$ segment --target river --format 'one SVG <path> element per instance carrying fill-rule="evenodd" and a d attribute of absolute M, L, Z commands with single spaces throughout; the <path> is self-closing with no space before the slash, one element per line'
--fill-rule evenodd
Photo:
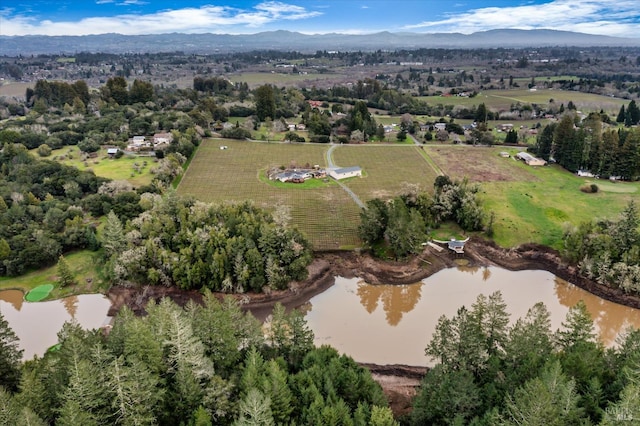
<path fill-rule="evenodd" d="M 73 296 L 58 300 L 43 302 L 28 302 L 24 300 L 24 294 L 17 290 L 2 290 L 0 294 L 0 311 L 20 340 L 19 345 L 23 351 L 23 359 L 31 359 L 35 355 L 42 356 L 47 349 L 57 343 L 57 334 L 65 322 L 74 320 L 87 330 L 101 327 L 107 317 L 107 313 L 111 305 L 110 301 L 102 294 L 92 294 Z"/>
<path fill-rule="evenodd" d="M 513 322 L 526 314 L 528 309 L 537 302 L 542 301 L 550 312 L 553 331 L 559 328 L 564 320 L 569 308 L 580 300 L 584 300 L 604 344 L 608 346 L 615 344 L 616 336 L 628 326 L 640 327 L 640 311 L 604 300 L 546 272 L 537 270 L 511 271 L 495 267 L 481 268 L 458 267 L 443 270 L 418 283 L 409 285 L 370 285 L 360 280 L 337 277 L 334 285 L 324 292 L 312 298 L 306 306 L 306 319 L 315 336 L 315 344 L 328 344 L 349 355 L 359 362 L 382 364 L 403 364 L 419 366 L 431 365 L 430 360 L 425 357 L 424 350 L 434 331 L 438 319 L 442 314 L 451 318 L 462 304 L 470 308 L 479 294 L 488 295 L 499 290 L 502 294 Z"/>

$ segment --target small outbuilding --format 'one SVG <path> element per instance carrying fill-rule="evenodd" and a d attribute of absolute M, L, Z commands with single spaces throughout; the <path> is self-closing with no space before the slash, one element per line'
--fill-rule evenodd
<path fill-rule="evenodd" d="M 330 169 L 328 173 L 330 177 L 331 177 L 337 180 L 346 179 L 346 178 L 362 176 L 362 169 L 358 166 Z"/>
<path fill-rule="evenodd" d="M 542 159 L 538 158 L 535 157 L 528 153 L 524 152 L 520 152 L 515 156 L 519 159 L 524 161 L 527 165 L 532 166 L 542 166 L 546 165 L 546 161 Z"/>

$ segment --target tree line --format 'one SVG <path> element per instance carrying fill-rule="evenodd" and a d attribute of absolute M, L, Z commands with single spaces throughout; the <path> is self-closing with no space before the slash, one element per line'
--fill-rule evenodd
<path fill-rule="evenodd" d="M 447 176 L 438 176 L 435 181 L 433 195 L 426 192 L 413 190 L 387 201 L 377 198 L 368 201 L 365 208 L 361 210 L 360 216 L 361 222 L 358 228 L 358 235 L 365 244 L 373 249 L 375 254 L 384 257 L 389 250 L 394 258 L 402 258 L 422 251 L 422 244 L 428 240 L 429 231 L 434 229 L 444 222 L 453 221 L 466 231 L 484 230 L 490 234 L 492 225 L 492 217 L 486 218 L 478 197 L 479 185 L 471 184 L 466 180 L 452 180 Z"/>
<path fill-rule="evenodd" d="M 581 273 L 588 278 L 594 280 L 600 284 L 620 289 L 626 293 L 636 295 L 640 294 L 640 233 L 637 228 L 640 224 L 637 204 L 632 200 L 625 209 L 617 220 L 595 220 L 588 222 L 584 222 L 576 226 L 569 226 L 565 229 L 563 237 L 563 256 L 579 267 Z"/>
<path fill-rule="evenodd" d="M 182 425 L 186 426 L 229 425 L 323 424 L 392 426 L 396 424 L 380 387 L 366 370 L 328 346 L 313 348 L 313 334 L 298 311 L 287 313 L 281 305 L 275 306 L 266 336 L 259 323 L 250 313 L 243 313 L 238 302 L 230 298 L 220 301 L 208 291 L 201 305 L 191 302 L 183 309 L 167 299 L 147 305 L 147 316 L 136 317 L 127 307 L 122 309 L 109 333 L 83 330 L 75 323 L 66 323 L 58 334 L 59 344 L 45 354 L 21 364 L 15 336 L 0 313 L 0 371 L 3 379 L 0 388 L 0 420 L 3 424 L 58 425 Z"/>
<path fill-rule="evenodd" d="M 461 307 L 453 317 L 441 316 L 425 352 L 436 364 L 423 379 L 418 394 L 414 400 L 412 413 L 402 420 L 403 425 L 454 425 L 458 424 L 481 425 L 579 425 L 590 424 L 609 425 L 633 423 L 640 415 L 640 330 L 629 330 L 619 340 L 616 346 L 606 349 L 596 336 L 592 320 L 583 301 L 570 309 L 560 329 L 552 331 L 549 310 L 540 302 L 531 307 L 525 316 L 509 325 L 510 320 L 502 295 L 498 291 L 488 296 L 480 295 L 471 307 Z"/>
<path fill-rule="evenodd" d="M 616 179 L 635 180 L 640 176 L 640 132 L 637 128 L 625 129 L 603 129 L 604 125 L 598 113 L 592 113 L 583 120 L 579 120 L 574 113 L 565 113 L 559 122 L 550 124 L 544 127 L 537 137 L 535 150 L 538 155 L 548 161 L 553 160 L 569 171 L 587 170 L 601 177 L 612 177 Z"/>

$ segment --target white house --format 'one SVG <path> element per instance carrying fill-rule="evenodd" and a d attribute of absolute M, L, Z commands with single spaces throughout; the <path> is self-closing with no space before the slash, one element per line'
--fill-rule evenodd
<path fill-rule="evenodd" d="M 172 134 L 170 133 L 157 133 L 153 135 L 153 142 L 154 146 L 169 144 L 172 142 Z"/>
<path fill-rule="evenodd" d="M 434 124 L 434 128 L 437 130 L 446 130 L 446 123 L 441 123 L 439 122 Z"/>
<path fill-rule="evenodd" d="M 353 167 L 337 168 L 328 170 L 328 175 L 337 180 L 345 179 L 351 177 L 362 176 L 362 169 L 358 166 L 351 166 Z"/>

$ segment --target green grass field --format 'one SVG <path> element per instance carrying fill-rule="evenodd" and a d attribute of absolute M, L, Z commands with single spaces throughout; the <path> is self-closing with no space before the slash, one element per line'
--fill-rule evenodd
<path fill-rule="evenodd" d="M 336 74 L 332 73 L 322 74 L 293 74 L 273 71 L 275 72 L 253 72 L 233 74 L 229 74 L 228 76 L 231 81 L 235 83 L 240 82 L 245 82 L 252 88 L 266 84 L 275 84 L 279 86 L 296 84 L 300 82 L 312 83 L 309 86 L 315 81 L 336 78 Z"/>
<path fill-rule="evenodd" d="M 126 155 L 118 159 L 109 159 L 105 148 L 99 150 L 97 158 L 90 158 L 85 161 L 81 160 L 81 154 L 77 146 L 66 146 L 59 149 L 53 150 L 51 155 L 44 158 L 51 160 L 58 161 L 63 164 L 75 167 L 82 171 L 87 170 L 93 170 L 96 175 L 115 180 L 126 180 L 137 187 L 149 184 L 153 177 L 150 171 L 155 165 L 155 157 L 144 157 L 130 156 Z M 40 158 L 35 149 L 31 151 L 35 157 Z"/>
<path fill-rule="evenodd" d="M 74 294 L 77 294 L 106 291 L 107 287 L 101 276 L 95 258 L 96 253 L 87 250 L 83 250 L 65 255 L 65 258 L 76 280 L 76 285 L 64 288 L 61 288 L 57 283 L 57 269 L 56 265 L 28 272 L 18 277 L 0 277 L 0 290 L 9 289 L 17 289 L 21 290 L 26 294 L 31 290 L 41 285 L 54 284 L 54 288 L 46 299 L 55 299 Z"/>
<path fill-rule="evenodd" d="M 457 178 L 467 177 L 472 181 L 481 182 L 482 196 L 486 212 L 495 212 L 495 239 L 498 244 L 508 247 L 528 242 L 535 242 L 559 248 L 564 225 L 569 223 L 574 225 L 597 218 L 612 218 L 617 216 L 631 199 L 639 199 L 635 193 L 640 189 L 640 183 L 613 182 L 581 178 L 557 166 L 531 167 L 512 158 L 502 158 L 497 154 L 502 151 L 507 151 L 514 155 L 518 150 L 499 148 L 481 148 L 450 146 L 427 147 L 428 153 L 447 175 Z M 595 183 L 602 189 L 596 194 L 582 193 L 579 188 L 586 183 Z"/>

